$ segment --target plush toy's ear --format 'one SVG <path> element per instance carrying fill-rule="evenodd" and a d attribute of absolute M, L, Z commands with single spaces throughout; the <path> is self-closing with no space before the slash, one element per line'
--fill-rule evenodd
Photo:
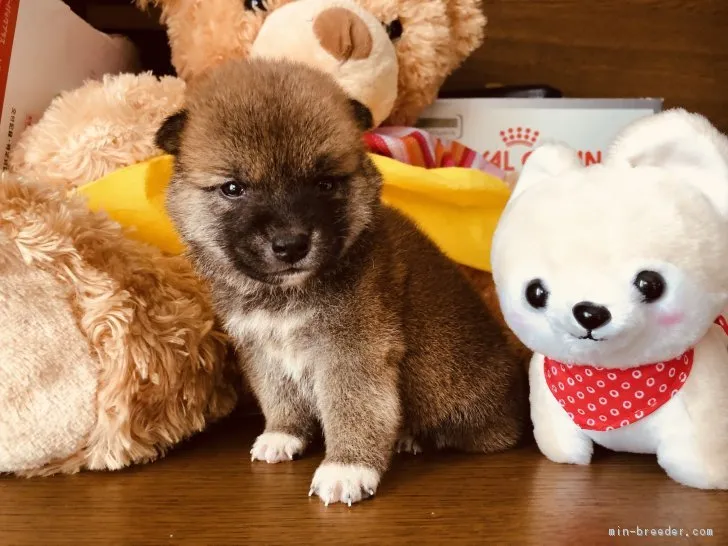
<path fill-rule="evenodd" d="M 693 185 L 707 197 L 724 217 L 728 217 L 728 138 L 717 130 L 705 117 L 679 109 L 673 109 L 638 120 L 627 127 L 616 137 L 605 158 L 605 163 L 627 165 L 631 167 L 653 167 L 662 168 L 681 177 L 685 182 Z"/>
<path fill-rule="evenodd" d="M 145 10 L 150 7 L 159 7 L 177 0 L 133 0 L 133 3 L 140 9 Z"/>
<path fill-rule="evenodd" d="M 450 20 L 452 44 L 450 48 L 450 63 L 449 70 L 454 71 L 472 53 L 483 44 L 485 37 L 485 30 L 488 21 L 481 0 L 448 0 L 446 9 Z"/>
<path fill-rule="evenodd" d="M 168 117 L 157 131 L 155 137 L 155 145 L 168 154 L 174 155 L 178 155 L 181 139 L 181 135 L 187 121 L 187 110 L 182 110 Z"/>
<path fill-rule="evenodd" d="M 350 99 L 350 104 L 356 121 L 358 125 L 363 132 L 372 129 L 374 125 L 373 117 L 370 109 L 356 99 Z"/>
<path fill-rule="evenodd" d="M 516 183 L 511 196 L 511 200 L 542 181 L 555 178 L 573 170 L 582 168 L 581 162 L 576 152 L 567 145 L 559 143 L 545 143 L 534 150 L 527 160 Z"/>

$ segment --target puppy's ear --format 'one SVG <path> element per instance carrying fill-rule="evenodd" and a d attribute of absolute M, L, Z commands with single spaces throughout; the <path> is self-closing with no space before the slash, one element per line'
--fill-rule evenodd
<path fill-rule="evenodd" d="M 573 170 L 582 168 L 581 162 L 576 152 L 567 145 L 560 143 L 545 143 L 535 149 L 526 162 L 511 194 L 511 200 L 541 182 L 558 177 Z"/>
<path fill-rule="evenodd" d="M 178 155 L 182 132 L 187 122 L 188 115 L 186 110 L 182 110 L 168 117 L 157 131 L 155 137 L 155 145 L 170 155 Z"/>
<path fill-rule="evenodd" d="M 350 105 L 355 119 L 360 129 L 364 132 L 373 129 L 374 123 L 372 114 L 370 109 L 356 99 L 350 99 Z"/>
<path fill-rule="evenodd" d="M 644 167 L 660 168 L 693 186 L 712 202 L 715 207 L 724 217 L 728 217 L 728 139 L 702 115 L 688 112 L 683 109 L 672 109 L 637 120 L 627 127 L 616 137 L 605 159 L 605 163 L 617 164 L 633 168 Z"/>

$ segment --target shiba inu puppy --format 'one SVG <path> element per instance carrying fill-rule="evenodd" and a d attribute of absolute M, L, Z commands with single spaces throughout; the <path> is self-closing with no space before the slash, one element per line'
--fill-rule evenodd
<path fill-rule="evenodd" d="M 520 439 L 528 420 L 527 377 L 499 328 L 472 287 L 448 258 L 404 216 L 380 203 L 382 179 L 362 144 L 362 132 L 372 124 L 368 109 L 348 97 L 328 74 L 286 61 L 243 60 L 226 63 L 190 86 L 185 109 L 167 120 L 156 135 L 159 146 L 175 156 L 175 170 L 167 200 L 168 209 L 200 273 L 211 281 L 217 312 L 239 349 L 241 365 L 265 415 L 265 430 L 252 446 L 252 459 L 271 463 L 290 460 L 303 452 L 320 426 L 325 437 L 326 457 L 314 475 L 310 490 L 327 502 L 353 503 L 374 494 L 395 450 L 417 451 L 424 445 L 489 453 L 514 447 Z"/>

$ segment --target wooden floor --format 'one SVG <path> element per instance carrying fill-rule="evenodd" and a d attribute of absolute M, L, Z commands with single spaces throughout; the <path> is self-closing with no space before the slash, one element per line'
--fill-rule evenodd
<path fill-rule="evenodd" d="M 0 477 L 0 545 L 105 544 L 184 544 L 207 545 L 240 544 L 506 544 L 728 544 L 728 493 L 696 491 L 679 486 L 662 474 L 653 457 L 625 456 L 601 451 L 590 468 L 554 465 L 543 458 L 533 446 L 494 456 L 433 453 L 416 456 L 398 456 L 375 498 L 350 508 L 340 505 L 325 507 L 317 498 L 307 498 L 310 478 L 321 457 L 320 448 L 297 462 L 274 465 L 249 462 L 249 448 L 262 423 L 256 416 L 236 415 L 155 463 L 116 473 L 90 473 L 73 476 L 28 480 Z M 679 529 L 692 534 L 694 529 L 712 529 L 713 537 L 637 538 L 610 537 L 609 529 L 646 529 Z"/>

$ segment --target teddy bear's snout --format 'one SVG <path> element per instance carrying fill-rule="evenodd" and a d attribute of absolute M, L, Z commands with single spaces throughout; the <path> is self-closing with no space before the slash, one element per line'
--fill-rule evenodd
<path fill-rule="evenodd" d="M 345 8 L 337 7 L 325 10 L 318 15 L 314 23 L 314 31 L 322 47 L 333 56 L 341 61 L 367 59 L 373 50 L 373 38 L 365 22 L 355 13 Z"/>

